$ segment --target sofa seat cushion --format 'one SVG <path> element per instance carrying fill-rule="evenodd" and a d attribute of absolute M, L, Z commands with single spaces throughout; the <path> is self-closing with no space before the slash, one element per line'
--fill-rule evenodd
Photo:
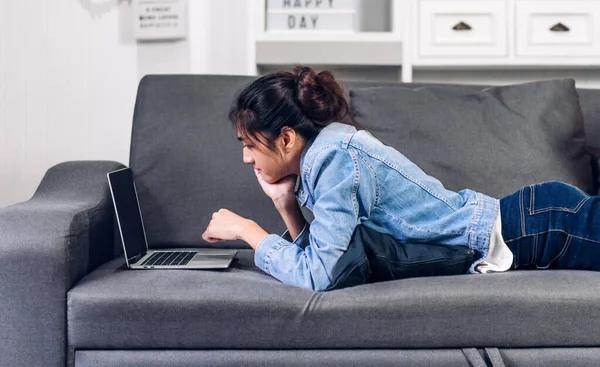
<path fill-rule="evenodd" d="M 360 366 L 395 367 L 400 366 L 423 367 L 439 366 L 450 367 L 473 367 L 478 360 L 476 356 L 470 359 L 466 354 L 470 352 L 479 353 L 474 349 L 465 350 L 457 349 L 426 349 L 422 350 L 392 349 L 326 350 L 206 350 L 184 351 L 147 350 L 139 351 L 121 350 L 117 351 L 93 350 L 78 351 L 75 355 L 75 367 L 95 366 L 112 367 L 151 367 L 176 366 L 180 367 L 195 366 L 209 366 L 213 367 L 226 366 L 292 367 L 319 366 L 337 367 Z M 522 349 L 501 349 L 496 352 L 493 366 L 542 366 L 547 367 L 582 366 L 597 367 L 600 363 L 600 348 L 526 348 Z M 483 355 L 479 365 L 485 366 Z"/>
<path fill-rule="evenodd" d="M 123 259 L 116 259 L 100 267 L 79 282 L 68 294 L 68 338 L 71 350 L 96 349 L 223 349 L 408 348 L 600 346 L 600 273 L 580 271 L 514 271 L 498 274 L 414 278 L 369 284 L 321 293 L 283 284 L 254 267 L 253 250 L 239 250 L 231 269 L 214 271 L 166 270 L 123 270 Z"/>

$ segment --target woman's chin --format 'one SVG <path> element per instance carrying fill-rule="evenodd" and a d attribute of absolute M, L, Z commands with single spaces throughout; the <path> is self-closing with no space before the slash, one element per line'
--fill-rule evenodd
<path fill-rule="evenodd" d="M 281 178 L 270 176 L 262 174 L 262 177 L 264 181 L 270 184 L 274 184 L 278 182 Z"/>

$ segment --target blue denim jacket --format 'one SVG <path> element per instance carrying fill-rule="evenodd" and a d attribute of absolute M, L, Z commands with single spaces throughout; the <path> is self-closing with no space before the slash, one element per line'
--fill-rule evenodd
<path fill-rule="evenodd" d="M 479 252 L 482 259 L 487 256 L 491 231 L 499 209 L 499 200 L 468 189 L 455 192 L 445 189 L 441 182 L 428 175 L 394 148 L 385 145 L 365 130 L 358 131 L 348 124 L 333 123 L 326 127 L 314 138 L 308 141 L 301 157 L 301 174 L 296 195 L 301 205 L 313 211 L 314 219 L 293 242 L 286 230 L 282 237 L 271 233 L 261 241 L 255 250 L 255 263 L 261 269 L 284 283 L 318 291 L 335 289 L 342 279 L 360 269 L 365 269 L 366 256 L 363 247 L 351 245 L 351 238 L 358 225 L 391 236 L 400 242 L 465 245 Z M 469 272 L 483 260 L 479 259 L 471 265 Z"/>

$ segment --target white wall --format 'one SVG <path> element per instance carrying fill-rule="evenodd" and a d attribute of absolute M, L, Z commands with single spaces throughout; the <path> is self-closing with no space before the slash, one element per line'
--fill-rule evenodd
<path fill-rule="evenodd" d="M 126 3 L 118 5 L 115 1 L 99 3 L 75 0 L 47 1 L 40 0 L 14 1 L 2 0 L 0 12 L 1 62 L 0 84 L 4 89 L 0 99 L 0 131 L 2 138 L 0 149 L 0 206 L 24 200 L 30 197 L 48 167 L 61 161 L 77 159 L 111 159 L 123 161 L 127 158 L 126 133 L 130 127 L 130 117 L 137 77 L 136 46 L 121 39 L 119 23 L 119 11 Z"/>
<path fill-rule="evenodd" d="M 137 85 L 142 76 L 149 73 L 220 73 L 245 74 L 248 70 L 247 49 L 247 0 L 189 0 L 190 25 L 188 39 L 179 42 L 138 43 L 133 39 L 132 1 L 125 0 L 0 0 L 0 207 L 25 200 L 31 197 L 46 170 L 51 166 L 62 161 L 86 159 L 116 160 L 127 164 L 128 160 L 131 123 Z"/>

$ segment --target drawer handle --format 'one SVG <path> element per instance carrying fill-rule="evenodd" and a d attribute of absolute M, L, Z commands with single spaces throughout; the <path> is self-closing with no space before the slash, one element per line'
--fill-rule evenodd
<path fill-rule="evenodd" d="M 462 22 L 457 23 L 454 27 L 452 27 L 453 30 L 458 31 L 471 30 L 472 28 L 471 26 L 466 23 L 461 21 Z"/>
<path fill-rule="evenodd" d="M 566 32 L 570 31 L 570 28 L 559 22 L 550 28 L 550 31 L 557 32 Z"/>

